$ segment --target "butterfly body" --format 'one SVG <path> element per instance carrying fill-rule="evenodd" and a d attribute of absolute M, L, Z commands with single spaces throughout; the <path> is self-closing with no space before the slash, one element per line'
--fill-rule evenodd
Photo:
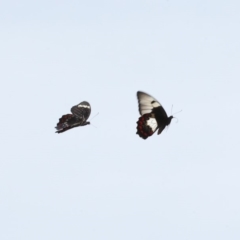
<path fill-rule="evenodd" d="M 141 115 L 137 123 L 137 133 L 141 138 L 146 139 L 152 135 L 157 129 L 159 134 L 163 131 L 166 126 L 170 124 L 173 117 L 173 116 L 168 117 L 164 109 L 158 101 L 148 94 L 139 91 L 138 93 L 137 91 L 137 95 L 139 106 L 139 111 Z"/>
<path fill-rule="evenodd" d="M 57 129 L 56 133 L 61 133 L 73 128 L 90 124 L 90 122 L 87 122 L 87 120 L 91 112 L 91 107 L 89 103 L 85 101 L 84 101 L 79 104 L 72 107 L 71 110 L 72 114 L 67 114 L 62 116 L 59 120 L 56 127 L 55 128 Z"/>

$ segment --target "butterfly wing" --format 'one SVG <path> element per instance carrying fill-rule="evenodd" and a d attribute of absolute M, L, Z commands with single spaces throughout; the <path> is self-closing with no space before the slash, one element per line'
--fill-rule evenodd
<path fill-rule="evenodd" d="M 146 139 L 152 135 L 158 128 L 158 124 L 156 120 L 155 115 L 151 113 L 147 113 L 147 114 L 142 115 L 139 119 L 137 123 L 137 134 L 144 139 Z"/>
<path fill-rule="evenodd" d="M 89 103 L 85 101 L 84 101 L 80 103 L 79 104 L 72 107 L 71 110 L 72 114 L 79 119 L 80 123 L 81 121 L 83 125 L 89 117 L 91 112 L 91 107 Z"/>
<path fill-rule="evenodd" d="M 67 115 L 63 115 L 59 120 L 59 122 L 58 122 L 56 127 L 55 128 L 57 129 L 56 133 L 61 133 L 70 129 L 76 126 L 79 122 L 79 121 L 74 115 L 70 114 L 65 114 Z"/>
<path fill-rule="evenodd" d="M 137 134 L 144 139 L 148 138 L 150 136 L 158 129 L 158 134 L 160 134 L 163 130 L 165 128 L 168 117 L 164 109 L 160 103 L 154 98 L 150 95 L 146 93 L 139 91 L 137 93 L 139 112 L 142 115 L 139 119 L 137 123 Z"/>
<path fill-rule="evenodd" d="M 154 98 L 150 95 L 146 93 L 139 91 L 138 90 L 137 95 L 139 111 L 140 114 L 143 115 L 147 113 L 151 113 L 154 108 L 160 108 L 162 112 L 166 117 L 167 115 L 161 104 Z"/>

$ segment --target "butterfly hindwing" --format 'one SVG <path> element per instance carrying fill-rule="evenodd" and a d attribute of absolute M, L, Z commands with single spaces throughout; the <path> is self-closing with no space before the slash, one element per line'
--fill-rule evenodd
<path fill-rule="evenodd" d="M 154 115 L 155 114 L 147 113 L 149 114 L 144 114 L 144 115 L 140 117 L 137 123 L 137 134 L 144 139 L 145 139 L 152 135 L 158 128 L 158 124 Z"/>

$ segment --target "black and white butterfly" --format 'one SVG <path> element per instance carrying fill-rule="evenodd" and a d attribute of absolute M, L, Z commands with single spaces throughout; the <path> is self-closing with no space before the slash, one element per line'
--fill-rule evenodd
<path fill-rule="evenodd" d="M 164 109 L 160 103 L 158 101 L 148 94 L 140 91 L 137 92 L 137 96 L 139 107 L 139 112 L 141 115 L 137 123 L 137 134 L 144 139 L 146 139 L 149 137 L 158 129 L 158 134 L 160 134 L 164 129 L 167 125 L 169 125 L 173 117 L 173 116 L 168 117 Z"/>
<path fill-rule="evenodd" d="M 56 127 L 55 128 L 57 129 L 56 133 L 61 133 L 75 127 L 84 126 L 90 124 L 90 122 L 87 122 L 88 117 L 89 118 L 91 111 L 91 107 L 89 103 L 85 101 L 84 101 L 74 106 L 71 109 L 72 114 L 67 114 L 62 116 L 59 120 Z"/>

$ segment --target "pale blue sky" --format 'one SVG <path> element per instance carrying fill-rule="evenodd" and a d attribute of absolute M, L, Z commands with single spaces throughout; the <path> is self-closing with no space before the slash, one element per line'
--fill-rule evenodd
<path fill-rule="evenodd" d="M 152 1 L 11 1 L 0 1 L 0 53 L 1 105 L 0 200 L 0 240 L 7 240 L 134 240 L 226 240 L 240 240 L 240 173 L 239 132 L 240 115 L 239 106 L 240 72 L 240 30 L 240 1 L 203 0 L 189 1 L 166 0 Z M 174 111 L 183 110 L 178 116 L 179 122 L 172 121 L 169 129 L 144 141 L 136 135 L 136 122 L 139 116 L 136 95 L 137 90 L 145 91 L 161 102 L 169 115 L 173 103 Z M 99 112 L 92 122 L 97 128 L 90 125 L 60 134 L 55 134 L 55 125 L 62 115 L 70 112 L 71 107 L 84 100 L 90 102 L 92 109 L 91 117 Z"/>

